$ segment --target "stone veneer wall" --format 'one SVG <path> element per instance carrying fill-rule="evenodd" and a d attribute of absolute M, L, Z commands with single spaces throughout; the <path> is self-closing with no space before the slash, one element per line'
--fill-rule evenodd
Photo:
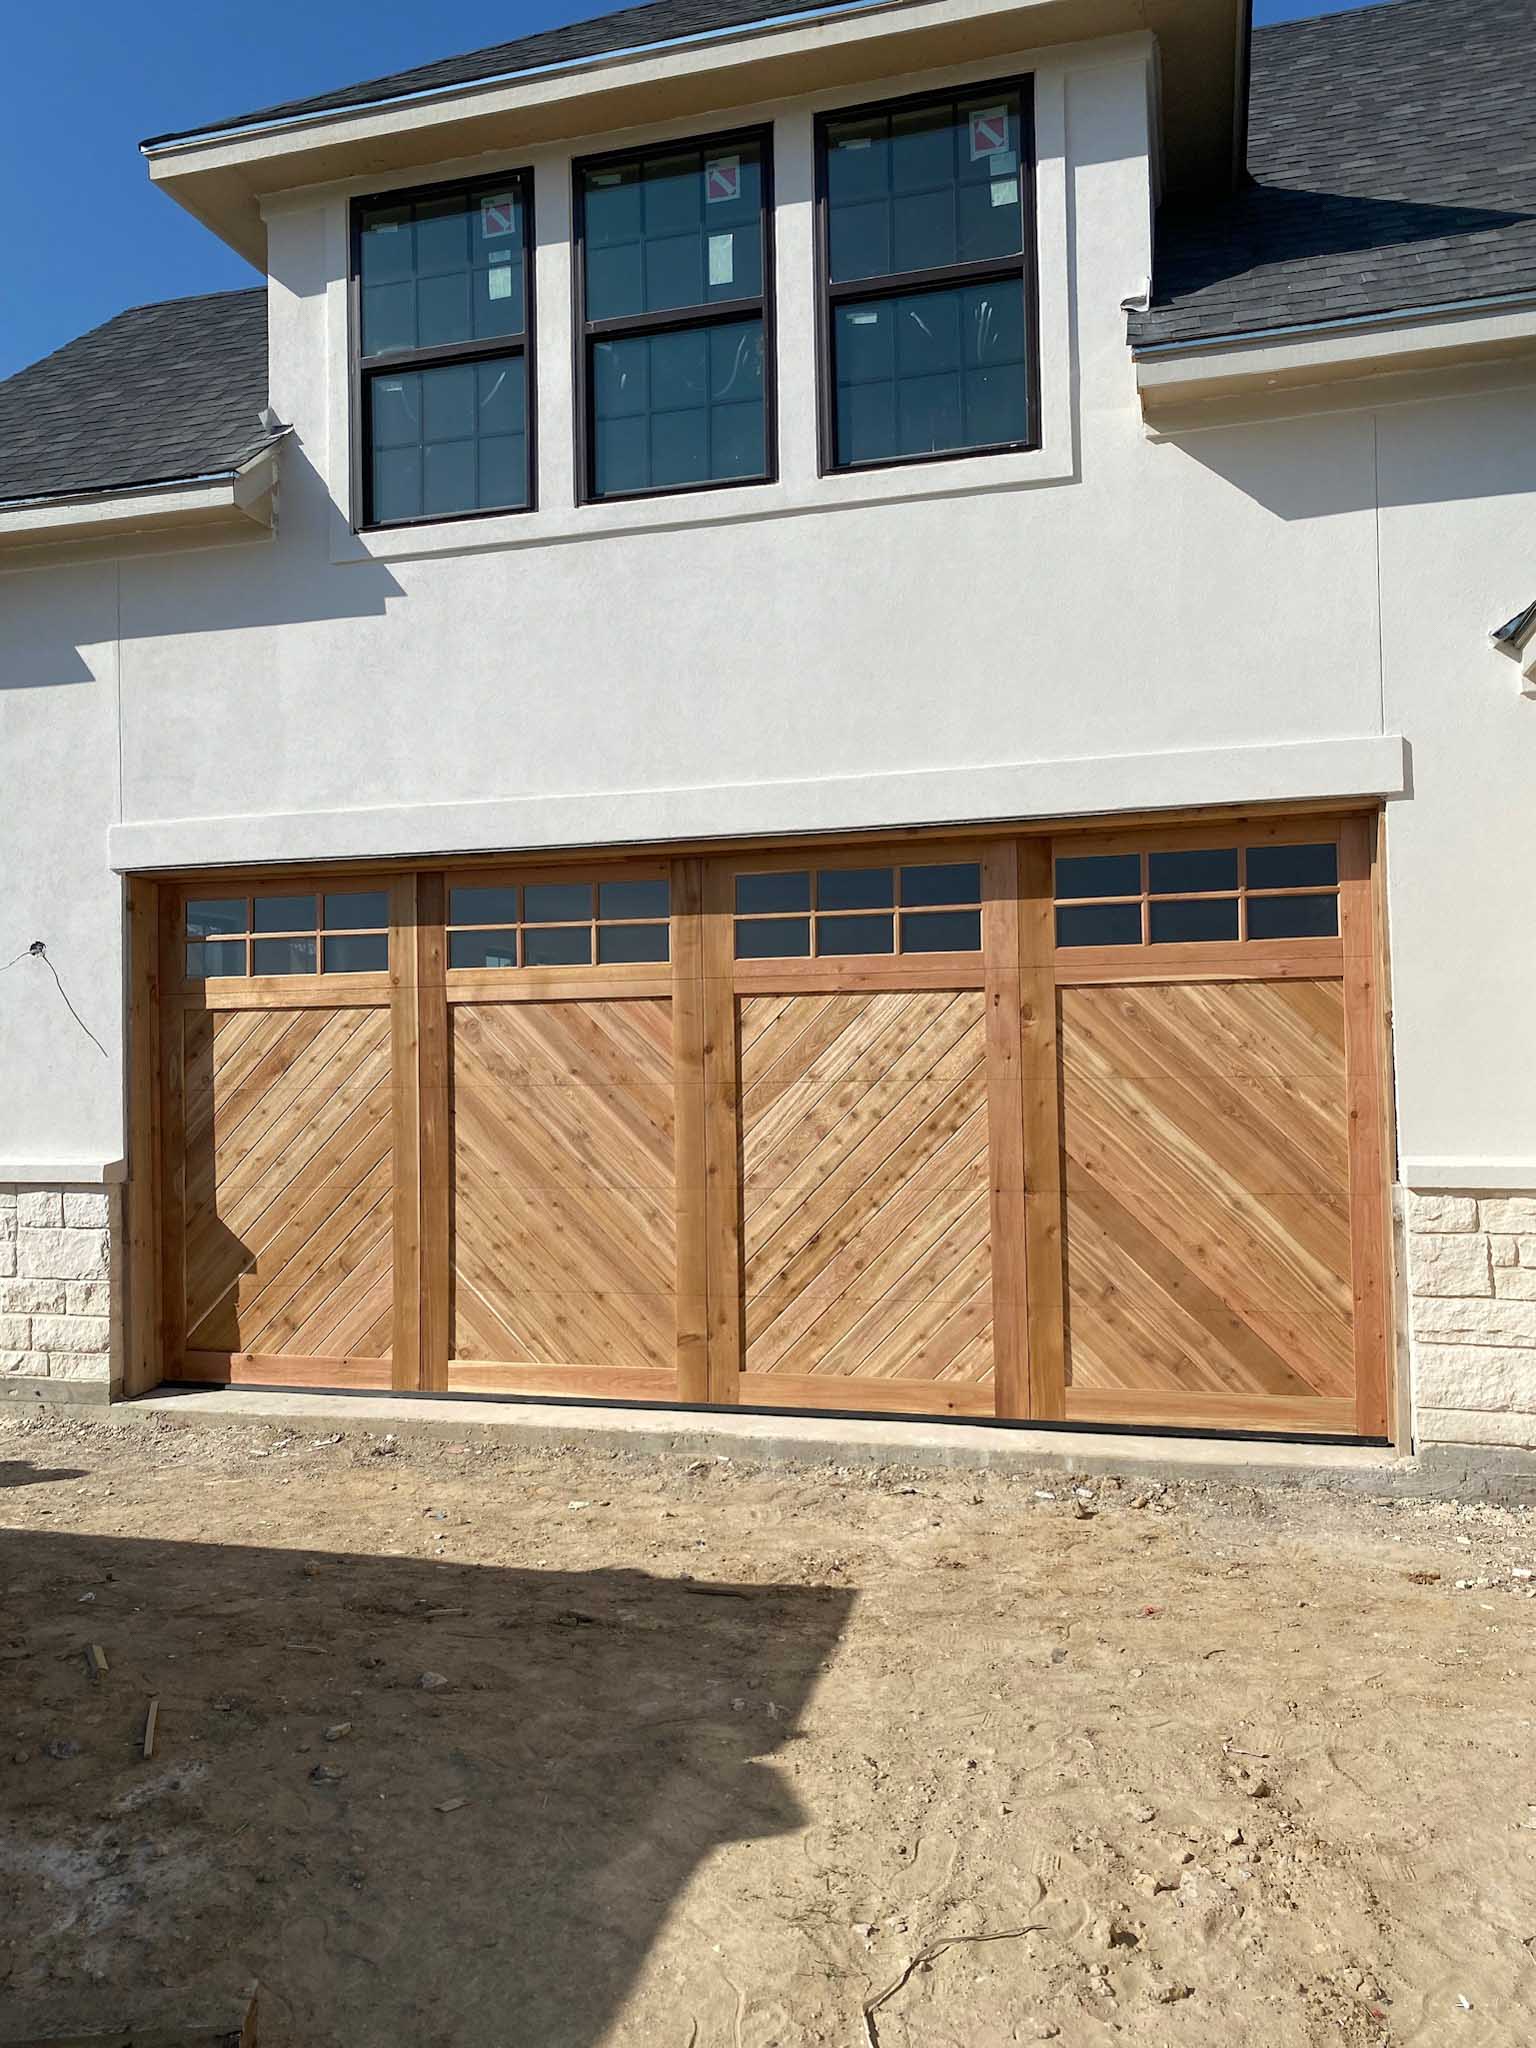
<path fill-rule="evenodd" d="M 0 1184 L 0 1380 L 19 1393 L 21 1383 L 47 1382 L 62 1399 L 107 1398 L 121 1380 L 122 1335 L 121 1189 L 97 1186 Z"/>
<path fill-rule="evenodd" d="M 1410 1192 L 1408 1199 L 1408 1280 L 1416 1442 L 1536 1448 L 1536 1195 Z"/>

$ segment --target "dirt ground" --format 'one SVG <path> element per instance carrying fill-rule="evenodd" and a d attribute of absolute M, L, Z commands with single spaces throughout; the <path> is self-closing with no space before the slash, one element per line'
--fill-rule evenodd
<path fill-rule="evenodd" d="M 1517 1511 L 1049 1478 L 787 1469 L 329 1432 L 27 1416 L 0 1424 L 0 2041 L 218 2009 L 245 1980 L 261 1981 L 261 2048 L 990 2048 L 1035 2041 L 1162 2047 L 1531 2043 L 1536 2037 L 1536 1519 Z M 154 1756 L 140 1754 L 148 1698 L 160 1699 Z"/>

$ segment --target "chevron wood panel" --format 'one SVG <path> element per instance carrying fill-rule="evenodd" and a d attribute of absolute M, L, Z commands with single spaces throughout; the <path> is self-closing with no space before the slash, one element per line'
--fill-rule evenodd
<path fill-rule="evenodd" d="M 991 1379 L 991 1277 L 983 996 L 980 990 L 751 997 L 740 1002 L 744 1255 L 748 1373 L 802 1380 L 821 1376 L 984 1385 Z"/>
<path fill-rule="evenodd" d="M 452 1152 L 453 1356 L 458 1359 L 532 1366 L 676 1372 L 676 1254 L 672 1024 L 669 1002 L 648 999 L 455 1004 L 451 1026 Z"/>
<path fill-rule="evenodd" d="M 1060 994 L 1069 1384 L 1077 1389 L 1335 1399 L 1353 1392 L 1351 1237 L 1343 989 L 1337 981 L 1076 987 Z"/>
<path fill-rule="evenodd" d="M 389 1354 L 392 1305 L 390 1036 L 388 1012 L 380 1007 L 193 1012 L 187 1017 L 183 1117 L 185 1132 L 185 1324 L 189 1351 L 377 1360 Z"/>

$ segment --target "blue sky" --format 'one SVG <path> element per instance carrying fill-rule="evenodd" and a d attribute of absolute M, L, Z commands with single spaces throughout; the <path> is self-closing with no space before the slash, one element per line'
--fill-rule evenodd
<path fill-rule="evenodd" d="M 0 206 L 6 263 L 0 306 L 0 378 L 128 307 L 153 300 L 251 284 L 256 274 L 173 202 L 151 189 L 136 145 L 143 136 L 202 124 L 602 12 L 623 0 L 322 0 L 268 0 L 264 7 L 209 6 L 206 0 L 75 0 L 16 0 L 5 29 L 6 87 L 0 135 Z M 1263 23 L 1347 10 L 1365 0 L 1256 0 L 1255 21 Z"/>

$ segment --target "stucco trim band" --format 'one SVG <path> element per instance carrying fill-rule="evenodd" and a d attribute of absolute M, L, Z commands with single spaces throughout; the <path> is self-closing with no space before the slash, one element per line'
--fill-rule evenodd
<path fill-rule="evenodd" d="M 756 836 L 1049 819 L 1175 808 L 1400 796 L 1407 788 L 1406 746 L 1399 736 L 1370 736 L 1316 742 L 897 772 L 875 775 L 639 791 L 610 791 L 238 816 L 125 822 L 108 830 L 109 862 L 118 871 L 143 872 L 236 864 L 362 859 Z"/>

